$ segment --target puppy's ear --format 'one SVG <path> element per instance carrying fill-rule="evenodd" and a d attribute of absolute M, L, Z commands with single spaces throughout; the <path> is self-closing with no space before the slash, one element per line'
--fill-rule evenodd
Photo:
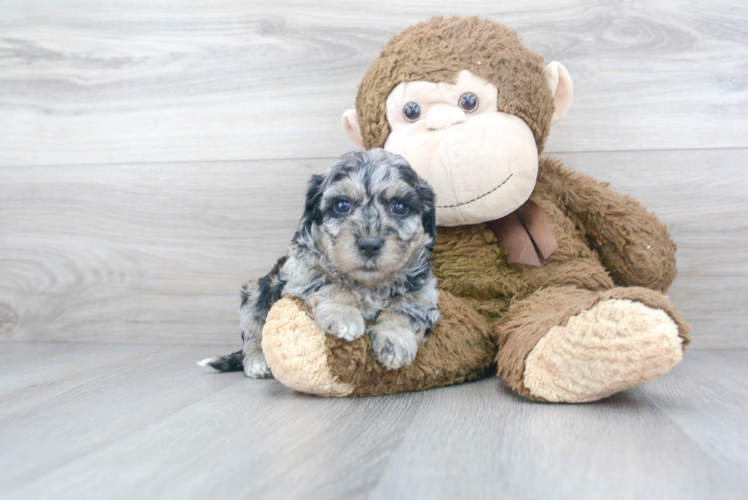
<path fill-rule="evenodd" d="M 416 190 L 423 206 L 422 219 L 422 224 L 425 232 L 430 235 L 435 242 L 437 237 L 436 228 L 435 197 L 433 190 L 428 184 L 422 182 L 417 185 Z"/>
<path fill-rule="evenodd" d="M 307 191 L 304 212 L 300 224 L 300 229 L 304 229 L 308 228 L 313 224 L 322 224 L 323 215 L 320 206 L 322 195 L 322 189 L 321 189 L 324 178 L 323 176 L 314 174 L 309 182 Z"/>

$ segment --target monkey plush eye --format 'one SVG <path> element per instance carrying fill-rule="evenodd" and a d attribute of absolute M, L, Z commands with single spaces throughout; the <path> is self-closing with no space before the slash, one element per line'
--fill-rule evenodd
<path fill-rule="evenodd" d="M 345 200 L 339 200 L 334 203 L 333 208 L 336 214 L 343 215 L 349 213 L 351 209 L 351 203 Z"/>
<path fill-rule="evenodd" d="M 396 215 L 402 216 L 406 215 L 409 211 L 409 210 L 408 206 L 401 202 L 396 202 L 392 204 L 391 209 L 392 213 Z"/>
<path fill-rule="evenodd" d="M 413 122 L 417 121 L 420 117 L 421 113 L 421 108 L 417 103 L 413 102 L 408 102 L 403 108 L 403 113 L 406 120 Z"/>
<path fill-rule="evenodd" d="M 477 108 L 478 104 L 478 99 L 476 95 L 470 92 L 466 92 L 460 96 L 459 101 L 459 107 L 463 110 L 468 113 L 473 112 Z"/>

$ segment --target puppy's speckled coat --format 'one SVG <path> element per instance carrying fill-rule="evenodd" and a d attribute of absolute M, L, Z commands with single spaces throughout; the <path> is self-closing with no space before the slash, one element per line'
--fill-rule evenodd
<path fill-rule="evenodd" d="M 230 355 L 203 360 L 199 363 L 221 371 L 244 370 L 249 377 L 259 378 L 272 376 L 261 349 L 262 330 L 269 310 L 283 294 L 298 297 L 306 303 L 318 324 L 328 333 L 345 340 L 354 340 L 368 333 L 379 361 L 390 370 L 411 364 L 423 338 L 440 318 L 436 281 L 431 270 L 430 256 L 436 236 L 433 191 L 410 167 L 402 157 L 379 149 L 347 153 L 324 175 L 315 175 L 310 182 L 304 212 L 287 256 L 281 258 L 271 272 L 256 283 L 246 283 L 242 289 L 241 321 L 243 349 Z"/>

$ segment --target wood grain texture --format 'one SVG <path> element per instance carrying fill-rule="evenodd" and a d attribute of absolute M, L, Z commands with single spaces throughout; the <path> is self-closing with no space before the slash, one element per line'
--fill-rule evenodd
<path fill-rule="evenodd" d="M 184 342 L 238 342 L 238 288 L 246 279 L 261 277 L 286 250 L 302 211 L 305 184 L 312 173 L 326 170 L 335 159 L 243 162 L 36 167 L 3 167 L 0 177 L 0 340 L 50 340 Z M 748 177 L 741 173 L 748 150 L 693 150 L 689 151 L 580 153 L 558 155 L 568 167 L 612 183 L 611 188 L 639 199 L 667 224 L 678 246 L 679 275 L 669 294 L 693 327 L 694 347 L 748 347 L 746 325 L 748 266 Z"/>
<path fill-rule="evenodd" d="M 746 419 L 748 351 L 693 351 L 668 376 L 591 405 L 557 405 L 533 403 L 508 393 L 496 377 L 461 386 L 378 398 L 330 400 L 297 394 L 273 380 L 248 380 L 240 373 L 218 374 L 196 368 L 194 360 L 225 346 L 90 345 L 13 343 L 5 344 L 2 356 L 35 360 L 36 372 L 0 365 L 0 394 L 5 395 L 0 422 L 0 494 L 4 499 L 259 498 L 307 499 L 394 498 L 435 499 L 450 498 L 665 499 L 742 498 L 748 483 L 748 429 Z M 68 370 L 44 371 L 48 361 L 61 368 L 68 359 Z M 45 397 L 26 398 L 27 392 L 46 390 Z"/>
<path fill-rule="evenodd" d="M 655 382 L 619 394 L 600 402 L 587 405 L 546 405 L 531 403 L 486 382 L 428 392 L 414 419 L 423 424 L 410 429 L 371 498 L 594 498 L 661 499 L 708 498 L 713 495 L 742 499 L 748 479 L 746 466 L 748 437 L 745 414 L 745 373 L 733 373 L 738 364 L 746 362 L 748 351 L 712 355 L 712 351 L 692 352 L 674 371 Z M 727 440 L 733 440 L 729 455 L 723 452 Z M 719 423 L 721 417 L 729 415 L 727 423 Z M 721 403 L 715 411 L 712 406 L 715 400 Z"/>
<path fill-rule="evenodd" d="M 335 157 L 352 147 L 339 125 L 342 112 L 352 106 L 358 82 L 387 39 L 408 26 L 436 14 L 480 15 L 503 21 L 518 30 L 526 44 L 550 60 L 563 61 L 574 79 L 575 95 L 571 111 L 555 129 L 548 144 L 547 152 L 748 147 L 748 5 L 741 1 L 618 1 L 601 3 L 593 0 L 508 2 L 434 0 L 396 1 L 207 0 L 169 1 L 8 0 L 0 13 L 0 165 L 88 164 Z"/>
<path fill-rule="evenodd" d="M 81 167 L 22 167 L 2 170 L 0 206 L 0 336 L 17 340 L 61 340 L 69 338 L 104 341 L 175 339 L 179 342 L 231 341 L 238 338 L 238 290 L 243 281 L 264 275 L 279 256 L 286 252 L 302 210 L 305 184 L 313 171 L 325 170 L 331 160 L 307 162 L 290 161 Z"/>

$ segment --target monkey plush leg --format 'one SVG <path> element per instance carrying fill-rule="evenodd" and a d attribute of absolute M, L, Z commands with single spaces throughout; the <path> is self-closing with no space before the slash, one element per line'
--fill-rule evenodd
<path fill-rule="evenodd" d="M 624 287 L 598 292 L 560 287 L 542 290 L 512 306 L 497 326 L 500 346 L 497 358 L 499 374 L 510 389 L 532 399 L 551 402 L 586 402 L 598 400 L 663 375 L 682 359 L 690 329 L 667 298 L 659 292 L 637 287 Z"/>
<path fill-rule="evenodd" d="M 369 336 L 364 336 L 350 342 L 325 333 L 309 316 L 302 302 L 289 298 L 283 298 L 274 305 L 268 314 L 262 337 L 262 349 L 273 375 L 283 384 L 298 391 L 323 396 L 371 396 L 439 387 L 482 377 L 496 355 L 495 340 L 491 338 L 491 330 L 487 322 L 466 303 L 446 292 L 440 291 L 439 305 L 443 318 L 425 339 L 412 363 L 397 370 L 389 370 L 377 361 Z"/>

